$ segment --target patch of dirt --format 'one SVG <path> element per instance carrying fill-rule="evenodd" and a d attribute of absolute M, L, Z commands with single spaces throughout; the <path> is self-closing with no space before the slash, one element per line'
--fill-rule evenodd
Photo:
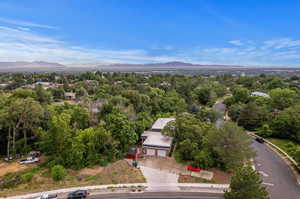
<path fill-rule="evenodd" d="M 13 195 L 29 193 L 44 191 L 62 188 L 82 186 L 93 185 L 109 184 L 126 183 L 142 183 L 146 181 L 140 170 L 136 168 L 131 166 L 127 161 L 123 160 L 118 161 L 110 164 L 103 168 L 99 166 L 92 168 L 86 168 L 79 171 L 72 170 L 68 169 L 68 175 L 63 181 L 55 182 L 51 177 L 47 175 L 47 169 L 40 169 L 34 177 L 30 183 L 22 184 L 16 187 L 10 189 L 0 190 L 0 197 L 13 196 Z M 84 175 L 85 176 L 79 179 L 80 175 Z"/>
<path fill-rule="evenodd" d="M 101 173 L 104 169 L 104 167 L 98 166 L 97 166 L 93 168 L 84 168 L 80 170 L 79 169 L 78 175 L 83 176 L 91 176 Z"/>
<path fill-rule="evenodd" d="M 29 168 L 33 168 L 33 167 L 37 166 L 37 163 L 29 164 L 22 164 L 24 165 L 19 164 L 19 161 L 26 158 L 23 157 L 15 160 L 11 162 L 7 162 L 1 161 L 0 164 L 0 177 L 8 173 L 15 173 Z M 40 162 L 38 164 L 42 162 L 45 162 L 47 158 L 45 156 L 41 156 L 40 158 Z"/>
<path fill-rule="evenodd" d="M 212 181 L 218 184 L 230 184 L 230 181 L 231 177 L 235 174 L 231 173 L 225 172 L 215 168 L 211 168 L 213 169 L 207 169 L 210 171 L 214 173 L 214 175 Z"/>
<path fill-rule="evenodd" d="M 120 160 L 116 162 L 111 164 L 110 164 L 106 167 L 105 167 L 101 173 L 97 175 L 97 180 L 95 181 L 99 184 L 110 184 L 129 183 L 141 183 L 145 182 L 145 179 L 140 170 L 136 168 L 129 165 L 127 161 L 123 160 Z"/>
<path fill-rule="evenodd" d="M 13 162 L 1 162 L 0 165 L 0 176 L 2 176 L 8 173 L 13 173 L 21 171 L 26 169 L 29 168 L 33 167 L 33 165 L 22 165 L 17 162 L 19 161 L 15 161 Z"/>

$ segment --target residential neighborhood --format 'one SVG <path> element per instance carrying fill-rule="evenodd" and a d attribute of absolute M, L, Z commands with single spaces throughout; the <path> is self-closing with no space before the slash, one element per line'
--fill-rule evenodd
<path fill-rule="evenodd" d="M 300 199 L 300 1 L 265 1 L 187 0 L 183 1 L 165 0 L 87 0 L 53 0 L 49 1 L 29 0 L 0 0 L 0 199 Z"/>
<path fill-rule="evenodd" d="M 66 188 L 72 185 L 80 186 L 84 185 L 126 183 L 147 183 L 151 190 L 160 190 L 159 184 L 174 185 L 170 190 L 178 190 L 179 184 L 214 184 L 227 187 L 242 166 L 248 165 L 251 170 L 263 179 L 262 186 L 273 196 L 278 194 L 278 190 L 295 189 L 288 194 L 294 194 L 298 192 L 299 173 L 290 164 L 297 165 L 299 161 L 298 154 L 299 146 L 293 126 L 286 117 L 298 117 L 298 87 L 293 87 L 295 81 L 300 81 L 297 77 L 269 77 L 261 76 L 251 77 L 223 76 L 211 77 L 176 75 L 176 87 L 171 83 L 174 76 L 160 75 L 113 74 L 97 72 L 74 75 L 46 74 L 24 74 L 23 78 L 27 81 L 19 82 L 16 74 L 0 74 L 0 81 L 7 85 L 1 89 L 1 153 L 0 192 L 1 196 L 10 196 L 20 193 L 30 193 L 53 189 Z M 248 81 L 265 82 L 260 88 L 247 87 Z M 279 81 L 284 88 L 271 87 L 274 81 Z M 30 79 L 36 87 L 24 87 Z M 190 90 L 183 89 L 194 81 L 194 87 Z M 287 155 L 289 159 L 278 155 L 278 151 Z M 159 82 L 170 82 L 167 87 Z M 282 178 L 277 178 L 278 173 L 283 173 Z M 135 84 L 136 80 L 140 82 L 142 86 Z M 216 194 L 223 192 L 216 188 Z M 280 184 L 283 178 L 287 183 Z M 291 137 L 280 138 L 284 135 Z M 290 100 L 280 101 L 284 98 Z M 286 126 L 278 126 L 279 123 Z M 21 188 L 26 185 L 26 189 Z"/>

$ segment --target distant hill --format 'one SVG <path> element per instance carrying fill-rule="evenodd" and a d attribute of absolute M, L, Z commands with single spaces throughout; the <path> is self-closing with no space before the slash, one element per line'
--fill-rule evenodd
<path fill-rule="evenodd" d="M 156 66 L 163 67 L 176 67 L 181 66 L 179 67 L 186 66 L 194 66 L 194 64 L 182 62 L 178 62 L 174 61 L 175 62 L 158 63 L 154 63 L 140 64 L 113 64 L 107 65 L 105 66 L 116 67 L 143 67 L 141 66 L 148 67 L 158 67 Z"/>
<path fill-rule="evenodd" d="M 300 67 L 284 67 L 256 66 L 222 65 L 215 65 L 195 64 L 175 61 L 171 62 L 159 63 L 133 64 L 120 63 L 120 64 L 101 65 L 93 64 L 82 64 L 78 63 L 71 65 L 65 65 L 58 63 L 40 61 L 28 62 L 19 61 L 17 62 L 0 62 L 0 73 L 12 73 L 25 72 L 34 73 L 32 72 L 40 73 L 47 72 L 70 73 L 79 73 L 88 71 L 119 72 L 125 72 L 148 73 L 169 73 L 192 74 L 199 74 L 197 73 L 210 74 L 235 73 L 237 74 L 244 73 L 248 73 L 255 74 L 264 73 L 275 74 L 284 72 L 293 74 L 300 72 Z"/>
<path fill-rule="evenodd" d="M 61 71 L 66 69 L 66 66 L 63 65 L 58 63 L 54 63 L 41 61 L 28 62 L 19 61 L 15 62 L 0 62 L 0 72 L 44 72 Z"/>
<path fill-rule="evenodd" d="M 155 67 L 166 68 L 171 68 L 188 67 L 192 67 L 190 68 L 199 67 L 221 67 L 219 68 L 228 67 L 243 67 L 245 66 L 229 65 L 218 65 L 200 64 L 196 64 L 183 62 L 173 61 L 173 62 L 155 63 L 137 64 L 125 64 L 127 63 L 121 64 L 117 64 L 103 65 L 99 65 L 99 67 L 118 67 L 116 68 L 125 67 L 135 67 L 133 68 L 142 67 L 152 67 L 157 68 Z"/>

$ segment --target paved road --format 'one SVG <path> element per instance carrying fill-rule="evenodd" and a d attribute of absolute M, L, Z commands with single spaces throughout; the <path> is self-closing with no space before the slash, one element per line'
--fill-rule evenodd
<path fill-rule="evenodd" d="M 281 157 L 267 146 L 264 144 L 257 143 L 257 142 L 253 140 L 252 148 L 256 151 L 256 156 L 254 159 L 255 167 L 262 177 L 264 183 L 270 195 L 270 199 L 300 199 L 300 185 L 298 185 L 295 177 L 289 167 Z M 226 105 L 221 102 L 219 102 L 214 105 L 213 109 L 219 112 L 224 113 L 225 109 L 226 109 Z M 223 119 L 219 119 L 216 123 L 216 128 L 220 127 L 223 123 Z"/>
<path fill-rule="evenodd" d="M 215 126 L 216 124 L 217 129 L 218 127 L 219 129 L 224 122 L 223 116 L 225 112 L 226 108 L 226 105 L 221 101 L 217 102 L 213 107 L 213 109 L 217 112 L 218 112 L 222 113 L 222 117 L 217 120 Z"/>
<path fill-rule="evenodd" d="M 265 144 L 261 144 L 253 140 L 252 148 L 253 147 L 257 154 L 254 160 L 255 166 L 257 170 L 260 174 L 270 194 L 271 199 L 300 199 L 300 185 L 298 185 L 295 177 L 290 169 L 285 162 L 277 153 L 272 150 L 267 146 Z"/>
<path fill-rule="evenodd" d="M 167 199 L 223 199 L 223 198 L 222 194 L 205 193 L 191 192 L 150 192 L 146 193 L 126 194 L 105 194 L 89 196 L 88 199 L 118 199 Z"/>

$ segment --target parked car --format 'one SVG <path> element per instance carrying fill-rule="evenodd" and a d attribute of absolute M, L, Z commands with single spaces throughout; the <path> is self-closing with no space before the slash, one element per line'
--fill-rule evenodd
<path fill-rule="evenodd" d="M 26 159 L 24 159 L 18 162 L 21 164 L 29 164 L 39 162 L 39 158 L 35 157 L 29 157 Z"/>
<path fill-rule="evenodd" d="M 195 172 L 199 172 L 202 170 L 199 168 L 195 167 L 191 165 L 188 165 L 187 168 L 187 170 Z"/>
<path fill-rule="evenodd" d="M 264 143 L 265 142 L 263 138 L 256 137 L 255 140 L 260 143 Z"/>
<path fill-rule="evenodd" d="M 85 190 L 76 190 L 76 191 L 69 193 L 67 199 L 82 199 L 87 198 L 87 197 L 89 193 Z"/>
<path fill-rule="evenodd" d="M 57 199 L 57 194 L 45 194 L 43 195 L 36 198 L 37 199 Z"/>
<path fill-rule="evenodd" d="M 130 148 L 130 149 L 127 154 L 127 158 L 130 159 L 136 159 L 140 157 L 139 149 L 137 148 L 134 147 Z"/>

